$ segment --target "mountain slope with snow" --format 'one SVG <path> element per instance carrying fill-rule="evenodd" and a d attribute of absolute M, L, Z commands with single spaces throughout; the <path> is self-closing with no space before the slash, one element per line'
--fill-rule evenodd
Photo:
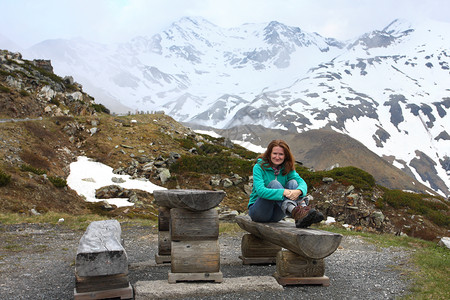
<path fill-rule="evenodd" d="M 141 111 L 163 110 L 177 120 L 218 128 L 228 128 L 249 124 L 281 129 L 298 133 L 314 129 L 329 128 L 357 139 L 372 151 L 441 194 L 450 195 L 450 137 L 449 133 L 450 81 L 450 24 L 433 22 L 414 24 L 397 19 L 383 29 L 370 32 L 352 41 L 345 43 L 276 22 L 265 24 L 245 24 L 237 28 L 223 29 L 201 18 L 183 18 L 164 31 L 151 37 L 141 36 L 119 45 L 106 45 L 80 40 L 57 40 L 45 41 L 24 52 L 24 56 L 51 59 L 56 74 L 71 75 L 101 103 L 116 111 L 136 110 Z"/>

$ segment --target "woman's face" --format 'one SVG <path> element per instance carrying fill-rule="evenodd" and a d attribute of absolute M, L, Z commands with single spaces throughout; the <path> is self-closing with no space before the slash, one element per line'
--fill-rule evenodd
<path fill-rule="evenodd" d="M 285 159 L 285 155 L 284 150 L 282 147 L 276 146 L 274 147 L 273 147 L 270 158 L 272 163 L 275 167 L 277 167 L 283 163 Z"/>

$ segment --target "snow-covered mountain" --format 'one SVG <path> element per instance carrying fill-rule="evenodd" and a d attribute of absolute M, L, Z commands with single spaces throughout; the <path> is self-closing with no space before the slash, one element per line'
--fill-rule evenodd
<path fill-rule="evenodd" d="M 97 100 L 116 112 L 129 110 L 148 111 L 163 110 L 177 120 L 220 128 L 250 124 L 299 132 L 326 127 L 348 135 L 360 141 L 371 150 L 441 194 L 449 195 L 450 179 L 450 118 L 448 114 L 450 103 L 450 24 L 431 22 L 413 24 L 397 19 L 382 30 L 375 30 L 346 43 L 276 22 L 265 24 L 245 24 L 237 28 L 223 29 L 201 18 L 183 18 L 159 34 L 150 37 L 144 36 L 134 38 L 127 43 L 116 45 L 104 45 L 82 40 L 49 40 L 36 45 L 23 53 L 25 57 L 51 59 L 56 74 L 71 75 Z"/>

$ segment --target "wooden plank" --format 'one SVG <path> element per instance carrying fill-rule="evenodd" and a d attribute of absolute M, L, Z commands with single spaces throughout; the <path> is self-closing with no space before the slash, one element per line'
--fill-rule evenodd
<path fill-rule="evenodd" d="M 170 231 L 158 231 L 158 254 L 161 255 L 170 255 L 171 253 L 171 244 Z"/>
<path fill-rule="evenodd" d="M 220 249 L 218 240 L 208 240 L 204 241 L 172 241 L 171 264 L 171 271 L 174 273 L 212 273 L 219 272 L 220 268 Z"/>
<path fill-rule="evenodd" d="M 128 284 L 128 287 L 124 288 L 114 289 L 101 291 L 83 292 L 79 293 L 75 287 L 74 292 L 74 300 L 83 300 L 106 299 L 112 298 L 127 299 L 133 299 L 133 289 L 131 285 L 132 284 Z"/>
<path fill-rule="evenodd" d="M 163 255 L 155 254 L 155 262 L 158 264 L 171 263 L 171 255 Z"/>
<path fill-rule="evenodd" d="M 159 207 L 158 210 L 158 230 L 161 231 L 169 231 L 170 225 L 170 208 L 164 207 Z"/>
<path fill-rule="evenodd" d="M 206 240 L 217 240 L 219 235 L 219 219 L 217 209 L 211 209 L 204 211 L 191 211 L 181 208 L 172 208 L 170 211 L 170 231 L 171 235 L 170 237 L 172 241 Z"/>
<path fill-rule="evenodd" d="M 242 261 L 243 265 L 275 265 L 276 263 L 276 257 L 247 257 L 239 256 L 239 257 Z"/>
<path fill-rule="evenodd" d="M 120 274 L 118 275 L 98 276 L 84 277 L 76 276 L 76 288 L 77 292 L 82 293 L 86 292 L 108 290 L 115 289 L 124 288 L 128 287 L 129 283 L 128 276 L 127 274 Z"/>
<path fill-rule="evenodd" d="M 185 281 L 204 281 L 220 283 L 223 281 L 223 276 L 222 272 L 206 273 L 173 273 L 169 272 L 168 277 L 168 281 L 169 283 L 173 283 Z"/>
<path fill-rule="evenodd" d="M 321 230 L 309 228 L 296 228 L 294 224 L 284 221 L 273 223 L 265 223 L 253 222 L 249 216 L 237 216 L 235 219 L 238 225 L 243 229 L 255 235 L 260 238 L 268 241 L 298 254 L 304 257 L 314 259 L 322 259 L 332 254 L 338 247 L 342 239 L 342 235 Z"/>
<path fill-rule="evenodd" d="M 276 273 L 275 272 L 274 276 L 278 283 L 283 286 L 290 285 L 316 285 L 329 286 L 330 284 L 329 278 L 327 276 L 317 277 L 301 277 L 297 278 L 293 277 L 281 277 Z"/>
<path fill-rule="evenodd" d="M 278 252 L 276 260 L 276 270 L 277 274 L 281 277 L 320 277 L 324 275 L 325 269 L 325 264 L 323 259 L 311 259 L 305 258 L 295 253 L 288 250 L 282 250 Z"/>
<path fill-rule="evenodd" d="M 242 238 L 241 244 L 241 248 L 242 256 L 246 258 L 253 258 L 262 257 L 266 258 L 271 257 L 276 258 L 277 254 L 281 249 L 281 247 L 258 237 L 252 234 L 245 234 Z"/>
<path fill-rule="evenodd" d="M 215 207 L 222 201 L 225 196 L 225 192 L 221 190 L 220 191 L 204 190 L 175 189 L 173 190 L 156 190 L 153 192 L 155 199 L 156 204 L 160 206 L 171 208 L 183 208 L 188 209 L 194 211 L 199 211 L 208 210 Z"/>

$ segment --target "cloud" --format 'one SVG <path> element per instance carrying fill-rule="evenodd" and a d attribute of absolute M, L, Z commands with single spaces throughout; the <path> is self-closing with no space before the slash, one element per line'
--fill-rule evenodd
<path fill-rule="evenodd" d="M 322 0 L 318 1 L 308 0 L 229 0 L 225 1 L 207 0 L 79 0 L 0 0 L 3 14 L 0 20 L 0 33 L 11 40 L 23 46 L 28 47 L 45 39 L 82 37 L 99 42 L 126 41 L 138 35 L 151 35 L 160 32 L 184 16 L 200 16 L 219 26 L 227 28 L 239 26 L 244 23 L 264 23 L 276 20 L 290 26 L 296 26 L 306 31 L 319 33 L 324 36 L 345 39 L 353 38 L 374 29 L 381 29 L 397 18 L 404 18 L 412 21 L 428 18 L 449 22 L 450 1 L 442 0 L 377 0 Z"/>

